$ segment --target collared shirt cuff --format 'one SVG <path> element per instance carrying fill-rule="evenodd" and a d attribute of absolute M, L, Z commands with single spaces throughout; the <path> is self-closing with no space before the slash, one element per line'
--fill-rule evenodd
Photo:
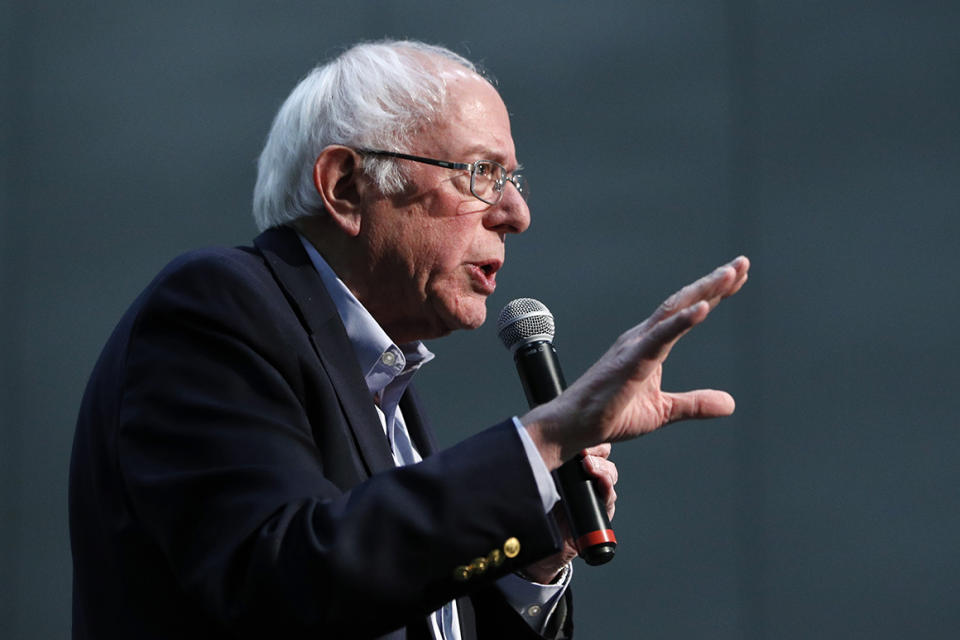
<path fill-rule="evenodd" d="M 552 476 L 528 432 L 515 415 L 513 421 L 523 445 L 540 494 L 545 514 L 549 513 L 554 506 L 561 500 Z"/>
<path fill-rule="evenodd" d="M 549 619 L 570 583 L 572 577 L 573 569 L 571 564 L 567 564 L 563 569 L 560 578 L 555 584 L 543 585 L 529 581 L 515 574 L 509 574 L 499 579 L 496 584 L 509 604 L 527 623 L 536 633 L 542 633 Z"/>

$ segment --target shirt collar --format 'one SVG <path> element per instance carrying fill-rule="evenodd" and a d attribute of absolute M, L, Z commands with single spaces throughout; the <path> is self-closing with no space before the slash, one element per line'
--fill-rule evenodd
<path fill-rule="evenodd" d="M 371 394 L 377 395 L 397 377 L 403 374 L 411 374 L 435 356 L 421 341 L 412 342 L 397 346 L 326 262 L 310 241 L 297 232 L 302 244 L 321 279 L 337 310 L 356 355 Z"/>

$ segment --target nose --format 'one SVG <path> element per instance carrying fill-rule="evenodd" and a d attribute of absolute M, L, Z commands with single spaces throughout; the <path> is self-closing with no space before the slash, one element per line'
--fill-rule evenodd
<path fill-rule="evenodd" d="M 531 222 L 530 211 L 526 202 L 512 183 L 508 182 L 505 186 L 501 200 L 495 205 L 490 206 L 484 214 L 484 224 L 486 228 L 502 233 L 521 233 L 529 227 Z"/>

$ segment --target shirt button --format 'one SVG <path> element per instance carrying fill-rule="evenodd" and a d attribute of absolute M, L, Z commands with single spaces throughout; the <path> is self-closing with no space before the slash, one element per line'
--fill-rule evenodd
<path fill-rule="evenodd" d="M 531 617 L 536 617 L 540 615 L 542 610 L 539 605 L 534 604 L 527 608 L 527 614 Z"/>
<path fill-rule="evenodd" d="M 392 367 L 395 363 L 397 359 L 395 354 L 391 351 L 387 351 L 383 353 L 381 359 L 382 363 L 388 366 Z"/>

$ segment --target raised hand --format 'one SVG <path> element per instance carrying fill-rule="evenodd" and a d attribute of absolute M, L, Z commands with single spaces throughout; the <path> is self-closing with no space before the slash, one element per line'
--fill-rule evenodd
<path fill-rule="evenodd" d="M 666 424 L 682 419 L 719 417 L 731 414 L 735 406 L 733 398 L 724 391 L 705 389 L 677 393 L 662 391 L 660 387 L 663 363 L 677 340 L 693 327 L 703 321 L 720 300 L 736 293 L 748 279 L 749 259 L 741 256 L 678 291 L 665 300 L 649 318 L 621 335 L 604 356 L 557 398 L 533 409 L 521 418 L 549 468 L 555 468 L 584 448 L 601 443 L 631 439 L 653 431 Z"/>

